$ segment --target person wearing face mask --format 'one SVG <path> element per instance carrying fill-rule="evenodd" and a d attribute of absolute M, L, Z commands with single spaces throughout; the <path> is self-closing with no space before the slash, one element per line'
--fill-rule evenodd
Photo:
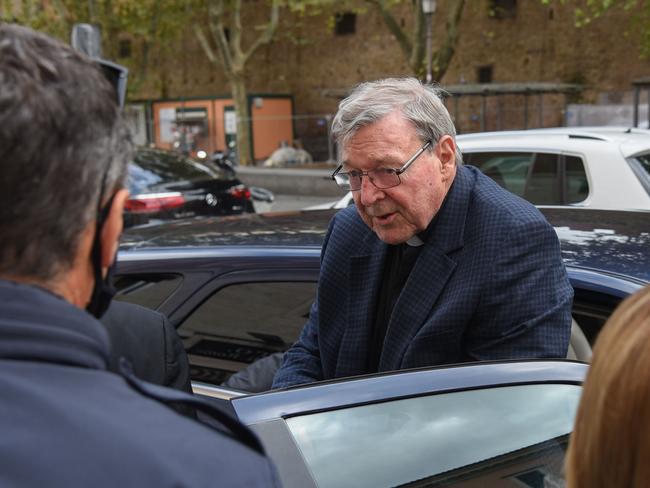
<path fill-rule="evenodd" d="M 355 205 L 340 211 L 332 220 L 322 250 L 318 292 L 307 323 L 296 343 L 288 350 L 274 380 L 274 388 L 327 379 L 408 368 L 493 359 L 566 357 L 570 337 L 572 290 L 560 254 L 559 241 L 552 227 L 534 206 L 500 187 L 476 168 L 462 165 L 462 156 L 455 142 L 455 128 L 437 89 L 410 78 L 361 83 L 340 105 L 331 129 L 340 165 L 332 176 L 339 186 L 352 191 Z"/>
<path fill-rule="evenodd" d="M 128 194 L 123 185 L 132 148 L 128 132 L 115 101 L 115 93 L 93 61 L 53 39 L 23 27 L 0 23 L 0 236 L 0 433 L 0 485 L 28 487 L 119 487 L 236 486 L 278 486 L 275 470 L 254 433 L 204 399 L 136 379 L 127 361 L 121 361 L 119 375 L 108 370 L 111 348 L 108 334 L 98 319 L 106 309 L 112 296 L 109 278 L 122 228 L 122 212 Z M 202 412 L 209 418 L 210 425 L 177 414 L 171 407 L 180 404 Z"/>

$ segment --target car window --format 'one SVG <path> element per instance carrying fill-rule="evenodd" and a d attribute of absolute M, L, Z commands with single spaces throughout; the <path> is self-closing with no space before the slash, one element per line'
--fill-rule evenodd
<path fill-rule="evenodd" d="M 559 159 L 557 154 L 538 153 L 535 158 L 534 164 L 525 188 L 524 198 L 530 202 L 537 205 L 558 205 L 562 203 L 558 173 L 558 165 Z"/>
<path fill-rule="evenodd" d="M 169 183 L 181 181 L 194 181 L 209 178 L 219 178 L 224 177 L 217 170 L 197 161 L 170 153 L 158 151 L 138 150 L 133 160 L 129 165 L 128 183 L 130 194 L 135 195 L 151 188 Z"/>
<path fill-rule="evenodd" d="M 501 186 L 513 193 L 523 197 L 527 178 L 531 166 L 534 159 L 534 153 L 494 152 L 488 152 L 486 153 L 469 153 L 464 156 L 467 163 L 476 166 L 485 174 L 494 180 Z"/>
<path fill-rule="evenodd" d="M 186 342 L 194 377 L 212 381 L 223 381 L 228 375 L 269 354 L 286 350 L 298 337 L 309 316 L 310 308 L 316 294 L 316 282 L 258 282 L 233 284 L 220 289 L 209 298 L 188 317 L 178 329 L 179 334 Z"/>
<path fill-rule="evenodd" d="M 575 204 L 583 201 L 588 197 L 589 187 L 583 161 L 580 157 L 572 156 L 565 156 L 565 184 L 566 204 Z"/>
<path fill-rule="evenodd" d="M 156 310 L 178 287 L 182 281 L 182 275 L 166 274 L 155 274 L 153 275 L 125 275 L 117 277 L 114 284 L 117 291 L 115 298 L 117 300 L 136 304 Z"/>
<path fill-rule="evenodd" d="M 535 384 L 457 392 L 405 399 L 287 418 L 286 423 L 320 488 L 347 486 L 390 487 L 416 482 L 418 486 L 451 486 L 461 481 L 469 486 L 554 486 L 560 486 L 563 460 L 581 391 L 580 386 L 557 384 Z M 535 484 L 541 479 L 545 484 Z"/>
<path fill-rule="evenodd" d="M 641 154 L 631 158 L 628 158 L 628 163 L 637 177 L 648 194 L 650 196 L 650 152 L 645 154 Z"/>

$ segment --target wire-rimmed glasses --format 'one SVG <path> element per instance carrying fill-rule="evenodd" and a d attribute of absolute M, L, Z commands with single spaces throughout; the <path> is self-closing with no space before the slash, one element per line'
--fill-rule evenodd
<path fill-rule="evenodd" d="M 380 189 L 387 189 L 397 186 L 401 183 L 400 174 L 404 173 L 433 142 L 429 140 L 412 156 L 399 168 L 379 168 L 374 170 L 366 171 L 353 170 L 346 172 L 341 172 L 343 165 L 339 165 L 331 176 L 338 186 L 347 190 L 356 191 L 360 190 L 362 185 L 362 177 L 367 176 L 371 183 L 376 187 Z"/>

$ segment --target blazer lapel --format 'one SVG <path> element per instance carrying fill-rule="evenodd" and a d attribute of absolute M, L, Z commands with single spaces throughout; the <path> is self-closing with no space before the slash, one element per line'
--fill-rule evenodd
<path fill-rule="evenodd" d="M 475 182 L 475 175 L 464 166 L 459 166 L 452 186 L 434 224 L 433 231 L 425 244 L 395 305 L 387 331 L 379 367 L 380 371 L 395 370 L 400 368 L 406 350 L 415 336 L 429 318 L 438 299 L 456 266 L 456 262 L 449 254 L 462 247 L 465 224 L 472 190 Z"/>
<path fill-rule="evenodd" d="M 395 305 L 388 328 L 385 339 L 379 366 L 379 371 L 386 371 L 399 369 L 406 350 L 413 338 L 430 316 L 435 304 L 456 267 L 456 262 L 435 248 L 425 246 L 420 255 Z"/>
<path fill-rule="evenodd" d="M 349 280 L 347 291 L 347 304 L 341 303 L 347 310 L 347 322 L 336 362 L 336 377 L 348 376 L 366 373 L 369 336 L 374 318 L 377 294 L 381 279 L 384 261 L 387 250 L 387 245 L 381 242 L 372 232 L 364 241 L 365 248 L 361 255 L 349 257 Z"/>

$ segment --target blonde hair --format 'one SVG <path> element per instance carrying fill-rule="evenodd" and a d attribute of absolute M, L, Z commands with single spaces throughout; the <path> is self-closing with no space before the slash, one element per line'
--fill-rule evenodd
<path fill-rule="evenodd" d="M 566 459 L 566 479 L 568 488 L 629 487 L 640 488 L 650 486 L 650 287 L 646 287 L 621 303 L 603 328 L 596 342 L 592 364 L 588 373 Z"/>

